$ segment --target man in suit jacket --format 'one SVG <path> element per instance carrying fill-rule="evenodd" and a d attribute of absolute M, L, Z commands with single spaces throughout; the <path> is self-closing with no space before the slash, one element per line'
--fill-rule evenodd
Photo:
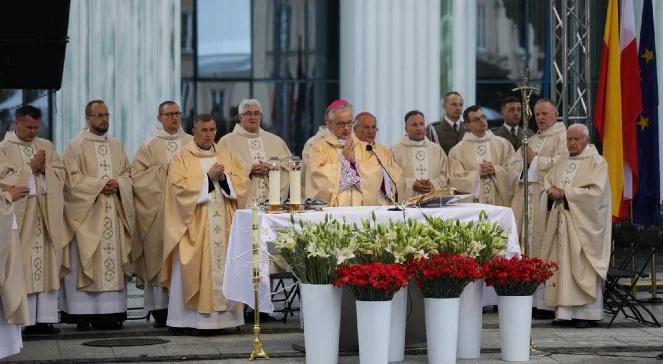
<path fill-rule="evenodd" d="M 465 132 L 465 126 L 461 117 L 463 112 L 464 101 L 462 95 L 454 90 L 445 95 L 443 103 L 443 108 L 445 112 L 444 120 L 435 122 L 428 126 L 427 131 L 427 138 L 433 142 L 439 143 L 447 155 L 452 147 L 462 140 Z"/>
<path fill-rule="evenodd" d="M 519 125 L 522 117 L 522 105 L 520 100 L 515 97 L 511 96 L 504 99 L 501 104 L 501 113 L 503 117 L 504 123 L 500 126 L 492 129 L 492 133 L 507 140 L 511 143 L 515 150 L 519 150 L 523 136 L 523 128 Z M 530 137 L 535 133 L 527 127 L 526 129 L 528 137 Z"/>

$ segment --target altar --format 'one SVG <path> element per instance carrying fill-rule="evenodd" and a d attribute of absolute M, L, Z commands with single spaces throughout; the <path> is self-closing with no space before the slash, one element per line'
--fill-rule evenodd
<path fill-rule="evenodd" d="M 370 218 L 372 213 L 376 213 L 376 223 L 387 223 L 391 220 L 423 220 L 425 215 L 464 221 L 479 221 L 479 211 L 483 210 L 487 213 L 489 220 L 499 222 L 508 233 L 507 256 L 519 255 L 520 251 L 515 219 L 511 208 L 475 203 L 460 203 L 455 205 L 433 208 L 408 208 L 403 211 L 390 211 L 385 206 L 369 206 L 325 208 L 321 211 L 308 211 L 292 215 L 288 213 L 277 214 L 259 213 L 258 220 L 259 234 L 261 279 L 259 287 L 259 308 L 261 312 L 272 313 L 274 308 L 270 295 L 269 265 L 270 255 L 275 253 L 272 242 L 276 239 L 276 229 L 292 226 L 291 217 L 298 221 L 318 222 L 323 220 L 326 214 L 330 214 L 333 218 L 353 223 Z M 251 209 L 242 209 L 235 212 L 231 227 L 224 274 L 223 291 L 226 298 L 231 301 L 243 303 L 253 308 L 254 304 L 254 293 L 252 279 L 253 260 L 251 235 L 252 213 Z M 491 294 L 486 294 L 486 304 L 493 304 Z"/>

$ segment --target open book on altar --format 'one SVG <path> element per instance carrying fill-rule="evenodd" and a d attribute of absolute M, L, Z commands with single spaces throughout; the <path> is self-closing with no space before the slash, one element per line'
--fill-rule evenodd
<path fill-rule="evenodd" d="M 454 190 L 450 186 L 442 189 L 434 191 L 411 198 L 404 203 L 405 206 L 427 208 L 440 207 L 454 204 L 461 200 L 471 196 L 472 195 L 460 194 L 454 194 Z"/>

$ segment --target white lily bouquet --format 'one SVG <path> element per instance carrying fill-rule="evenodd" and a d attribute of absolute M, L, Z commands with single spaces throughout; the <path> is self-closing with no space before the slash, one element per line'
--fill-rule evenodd
<path fill-rule="evenodd" d="M 462 222 L 458 220 L 443 220 L 437 217 L 425 216 L 428 226 L 428 231 L 433 247 L 430 253 L 440 253 L 464 255 L 475 258 L 479 264 L 483 264 L 491 258 L 495 256 L 501 256 L 505 254 L 505 250 L 508 239 L 508 235 L 502 224 L 488 220 L 486 212 L 482 210 L 479 214 L 479 221 Z"/>
<path fill-rule="evenodd" d="M 326 215 L 322 221 L 317 223 L 297 221 L 291 216 L 292 227 L 277 231 L 277 238 L 275 245 L 279 253 L 291 267 L 293 273 L 302 283 L 313 284 L 331 284 L 336 278 L 336 267 L 349 259 L 353 258 L 356 244 L 356 233 L 352 225 L 333 219 L 330 215 Z"/>
<path fill-rule="evenodd" d="M 432 242 L 427 232 L 428 228 L 425 224 L 415 220 L 397 221 L 390 220 L 388 224 L 376 224 L 376 215 L 372 212 L 371 219 L 363 219 L 360 224 L 354 226 L 356 233 L 356 247 L 353 262 L 357 263 L 378 262 L 403 264 L 415 258 L 427 257 L 430 250 Z"/>

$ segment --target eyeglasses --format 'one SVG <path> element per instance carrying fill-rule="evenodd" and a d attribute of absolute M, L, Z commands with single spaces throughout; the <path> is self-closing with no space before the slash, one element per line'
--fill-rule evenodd
<path fill-rule="evenodd" d="M 263 114 L 259 111 L 255 111 L 251 112 L 252 111 L 247 111 L 242 114 L 243 115 L 247 117 L 252 117 L 250 116 L 256 117 L 260 116 Z"/>
<path fill-rule="evenodd" d="M 178 111 L 179 112 L 174 112 L 162 113 L 158 114 L 161 116 L 172 117 L 179 117 L 183 114 L 182 113 Z"/>
<path fill-rule="evenodd" d="M 335 123 L 336 126 L 340 128 L 347 127 L 351 127 L 353 123 L 353 121 L 339 121 Z"/>
<path fill-rule="evenodd" d="M 108 118 L 110 117 L 110 113 L 97 113 L 95 114 L 88 114 L 88 116 L 89 116 L 101 119 L 102 118 Z"/>

